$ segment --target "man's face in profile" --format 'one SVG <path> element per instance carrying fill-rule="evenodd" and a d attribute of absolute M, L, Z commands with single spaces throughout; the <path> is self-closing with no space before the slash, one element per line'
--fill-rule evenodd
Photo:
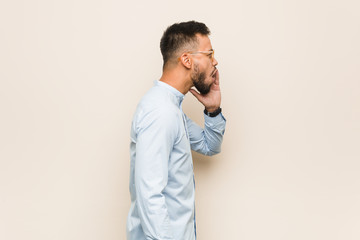
<path fill-rule="evenodd" d="M 195 52 L 199 52 L 197 54 L 193 54 L 193 67 L 192 71 L 191 76 L 192 81 L 196 89 L 202 94 L 207 94 L 210 90 L 211 86 L 214 82 L 216 77 L 216 73 L 217 71 L 216 66 L 218 63 L 214 57 L 213 52 L 212 46 L 210 40 L 208 36 L 198 35 L 197 36 L 199 44 L 198 50 Z"/>

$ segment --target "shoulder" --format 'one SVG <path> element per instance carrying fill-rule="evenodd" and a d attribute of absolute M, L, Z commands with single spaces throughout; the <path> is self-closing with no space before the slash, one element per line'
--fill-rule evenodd
<path fill-rule="evenodd" d="M 169 128 L 173 128 L 182 119 L 180 110 L 178 106 L 172 101 L 171 96 L 169 92 L 165 91 L 161 88 L 157 87 L 153 87 L 143 96 L 139 103 L 135 112 L 133 122 L 137 128 L 142 128 L 151 126 L 155 127 L 156 126 L 162 127 L 164 129 Z"/>
<path fill-rule="evenodd" d="M 142 97 L 139 103 L 139 106 L 146 107 L 146 106 L 149 107 L 155 105 L 153 104 L 160 105 L 165 105 L 165 103 L 170 103 L 169 101 L 171 97 L 170 98 L 169 92 L 162 88 L 157 86 L 154 86 Z"/>

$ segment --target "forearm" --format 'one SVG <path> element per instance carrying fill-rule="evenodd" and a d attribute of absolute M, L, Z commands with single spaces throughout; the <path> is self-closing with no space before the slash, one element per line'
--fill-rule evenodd
<path fill-rule="evenodd" d="M 142 228 L 147 237 L 152 237 L 148 239 L 172 239 L 172 231 L 165 197 L 163 193 L 168 181 L 168 168 L 166 155 L 169 153 L 158 148 L 156 149 L 154 145 L 148 142 L 145 144 L 138 142 L 139 151 L 137 151 L 135 166 L 135 177 L 136 205 Z"/>
<path fill-rule="evenodd" d="M 187 117 L 187 122 L 189 130 L 190 139 L 192 151 L 193 150 L 200 153 L 206 155 L 212 155 L 220 153 L 222 141 L 225 130 L 226 121 L 221 112 L 218 116 L 214 117 L 210 117 L 204 114 L 205 122 L 204 130 L 201 128 L 188 118 Z"/>
<path fill-rule="evenodd" d="M 170 221 L 167 207 L 165 201 L 165 196 L 160 192 L 148 191 L 138 190 L 137 195 L 136 205 L 138 209 L 138 213 L 141 223 L 142 228 L 146 236 L 150 239 L 164 239 L 168 240 L 173 239 L 172 234 L 172 230 L 170 225 Z M 139 186 L 135 186 L 139 189 Z"/>

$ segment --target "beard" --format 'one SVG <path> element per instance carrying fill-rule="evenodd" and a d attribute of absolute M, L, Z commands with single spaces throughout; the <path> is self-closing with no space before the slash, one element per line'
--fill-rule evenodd
<path fill-rule="evenodd" d="M 195 87 L 200 93 L 205 95 L 206 94 L 210 91 L 211 84 L 207 84 L 205 83 L 206 75 L 205 77 L 205 72 L 199 72 L 199 69 L 197 64 L 195 65 L 194 66 L 194 70 L 191 74 L 191 79 Z"/>

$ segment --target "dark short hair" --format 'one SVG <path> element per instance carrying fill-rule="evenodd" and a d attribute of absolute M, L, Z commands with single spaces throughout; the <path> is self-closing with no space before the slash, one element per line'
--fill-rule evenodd
<path fill-rule="evenodd" d="M 173 60 L 177 58 L 176 54 L 181 50 L 185 50 L 183 49 L 190 46 L 192 47 L 197 46 L 198 42 L 196 34 L 206 35 L 206 36 L 210 34 L 210 31 L 207 26 L 203 23 L 198 22 L 194 21 L 189 21 L 187 22 L 175 23 L 167 28 L 164 33 L 161 39 L 160 43 L 160 47 L 163 58 L 164 63 L 162 64 L 165 66 L 169 60 Z"/>

